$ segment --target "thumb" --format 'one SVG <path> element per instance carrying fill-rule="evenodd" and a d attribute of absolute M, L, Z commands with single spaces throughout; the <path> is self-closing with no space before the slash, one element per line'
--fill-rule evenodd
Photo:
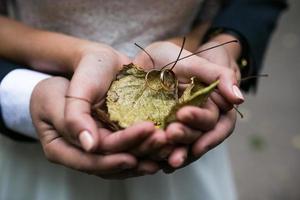
<path fill-rule="evenodd" d="M 67 98 L 66 101 L 65 117 L 65 121 L 66 127 L 68 131 L 67 136 L 71 141 L 73 143 L 83 148 L 86 152 L 91 152 L 95 151 L 98 146 L 101 139 L 101 133 L 98 132 L 97 124 L 91 116 L 91 106 L 89 102 L 85 100 L 81 99 L 73 98 Z"/>
<path fill-rule="evenodd" d="M 82 58 L 73 76 L 67 93 L 67 97 L 65 111 L 65 117 L 69 138 L 76 144 L 80 146 L 85 150 L 91 152 L 96 150 L 104 133 L 99 132 L 95 121 L 91 115 L 91 105 L 102 100 L 105 96 L 105 95 L 117 73 L 119 64 L 115 56 L 111 55 L 88 55 Z"/>
<path fill-rule="evenodd" d="M 235 104 L 240 104 L 244 102 L 244 98 L 242 94 L 237 85 L 238 85 L 235 73 L 234 71 L 228 68 L 210 62 L 205 59 L 196 56 L 185 60 L 185 67 L 178 68 L 176 69 L 178 74 L 182 74 L 186 77 L 191 77 L 195 76 L 202 80 L 204 83 L 209 84 L 217 80 L 219 80 L 218 88 L 221 95 L 225 97 L 230 103 Z"/>

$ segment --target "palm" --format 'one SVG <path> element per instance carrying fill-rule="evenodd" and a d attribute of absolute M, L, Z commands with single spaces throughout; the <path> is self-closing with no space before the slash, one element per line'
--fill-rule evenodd
<path fill-rule="evenodd" d="M 193 155 L 189 155 L 194 159 L 188 159 L 186 165 L 198 158 L 211 148 L 212 148 L 224 140 L 231 133 L 235 123 L 235 113 L 230 112 L 223 115 L 219 118 L 218 112 L 215 108 L 215 104 L 211 103 L 209 108 L 204 108 L 212 114 L 208 115 L 198 115 L 198 119 L 188 120 L 184 120 L 183 111 L 178 114 L 179 119 L 183 119 L 183 125 L 179 126 L 184 126 L 186 130 L 190 130 L 190 132 L 198 132 L 198 136 L 189 141 L 192 146 Z M 210 51 L 207 51 L 197 56 L 193 56 L 189 58 L 179 61 L 174 68 L 174 72 L 179 81 L 179 84 L 183 85 L 188 82 L 192 76 L 197 76 L 207 84 L 213 81 L 218 76 L 221 80 L 221 84 L 226 83 L 226 79 L 224 78 L 232 77 L 226 66 L 234 66 L 232 60 L 227 53 L 224 47 L 220 47 Z M 176 60 L 180 51 L 180 47 L 169 42 L 157 42 L 148 46 L 145 50 L 150 54 L 154 61 L 154 67 L 148 55 L 143 52 L 138 55 L 134 60 L 135 64 L 146 69 L 150 69 L 153 67 L 156 69 L 160 69 L 167 64 Z M 187 157 L 187 149 L 180 147 L 169 156 L 169 162 L 173 167 L 172 162 L 173 158 L 180 157 Z M 181 57 L 191 54 L 192 53 L 183 49 Z M 204 49 L 215 44 L 209 43 L 199 48 L 199 50 Z M 167 134 L 174 135 L 171 126 L 166 131 Z M 206 127 L 197 125 L 203 122 L 209 122 Z M 203 134 L 203 130 L 209 131 L 201 136 L 201 131 Z M 220 88 L 224 90 L 225 84 Z M 227 128 L 219 130 L 222 126 Z M 185 115 L 189 116 L 187 111 Z M 192 108 L 195 110 L 200 108 Z M 210 121 L 208 118 L 210 116 Z"/>

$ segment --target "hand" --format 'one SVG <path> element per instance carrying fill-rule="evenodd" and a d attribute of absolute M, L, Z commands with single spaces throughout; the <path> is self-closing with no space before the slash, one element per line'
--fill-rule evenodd
<path fill-rule="evenodd" d="M 187 121 L 191 127 L 187 127 L 180 123 L 174 123 L 169 126 L 166 131 L 166 135 L 169 143 L 177 144 L 177 145 L 185 147 L 187 144 L 191 143 L 200 136 L 202 131 L 197 131 L 193 128 L 199 128 L 204 130 L 211 129 L 215 124 L 218 118 L 218 110 L 214 104 L 210 101 L 208 101 L 204 108 L 188 107 L 183 109 L 179 111 L 177 115 L 179 120 Z M 179 51 L 179 47 L 168 42 L 160 42 L 149 45 L 145 50 L 150 53 L 154 59 L 157 68 L 161 67 L 162 65 L 169 62 L 171 58 L 169 53 L 174 52 L 173 56 L 174 60 L 175 60 Z M 184 163 L 184 155 L 175 152 L 181 152 L 176 149 L 174 151 L 175 145 L 168 145 L 160 149 L 160 151 L 154 153 L 151 157 L 158 158 L 167 158 L 173 150 L 172 156 L 168 159 L 171 166 L 178 167 Z M 149 58 L 146 54 L 142 53 L 135 58 L 134 63 L 137 64 L 141 67 L 148 67 L 152 65 Z M 190 77 L 185 77 L 181 74 L 175 72 L 181 83 L 188 83 Z M 190 121 L 191 118 L 199 119 L 203 119 L 201 124 L 199 120 L 194 121 Z M 166 51 L 162 51 L 169 46 L 173 47 Z M 178 50 L 175 55 L 174 46 Z M 184 54 L 189 54 L 186 50 Z M 178 67 L 183 67 L 181 66 L 175 66 Z"/>
<path fill-rule="evenodd" d="M 78 62 L 75 63 L 74 72 L 67 94 L 67 98 L 65 108 L 65 122 L 68 132 L 64 133 L 65 139 L 89 152 L 101 151 L 101 139 L 103 136 L 102 132 L 98 132 L 97 124 L 91 115 L 91 105 L 102 101 L 112 81 L 123 64 L 129 62 L 128 58 L 108 46 L 100 44 L 92 44 L 94 45 L 89 45 L 83 48 L 78 57 Z"/>
<path fill-rule="evenodd" d="M 201 108 L 190 107 L 182 108 L 177 114 L 177 118 L 181 123 L 170 124 L 166 131 L 168 138 L 172 143 L 177 142 L 181 147 L 175 149 L 169 157 L 169 164 L 174 167 L 179 167 L 184 163 L 188 153 L 187 148 L 184 144 L 191 144 L 206 131 L 214 127 L 218 120 L 219 114 L 216 105 L 212 102 L 208 100 L 207 107 Z M 224 64 L 229 65 L 226 63 L 214 63 L 207 59 L 200 58 L 196 56 L 179 62 L 173 70 L 179 79 L 180 83 L 184 83 L 188 82 L 191 76 L 197 76 L 203 80 L 209 80 L 204 76 L 211 77 L 215 77 L 215 79 L 211 79 L 211 82 L 219 77 L 220 81 L 219 88 L 222 94 L 227 97 L 226 101 L 221 95 L 213 95 L 220 98 L 219 103 L 224 101 L 230 105 L 233 103 L 240 103 L 244 100 L 240 95 L 236 96 L 232 88 L 232 86 L 236 84 L 236 78 L 233 71 L 224 67 L 220 68 L 220 64 Z M 178 46 L 168 42 L 158 42 L 152 44 L 145 49 L 154 59 L 156 67 L 158 68 L 166 64 L 175 60 L 180 49 Z M 137 56 L 134 62 L 141 66 L 151 66 L 150 60 L 143 52 Z M 182 57 L 190 53 L 186 51 L 183 51 Z M 227 102 L 233 100 L 231 104 Z M 198 124 L 201 124 L 200 128 Z"/>
<path fill-rule="evenodd" d="M 109 89 L 110 85 L 123 65 L 131 62 L 128 58 L 110 47 L 102 45 L 98 45 L 94 46 L 89 46 L 83 50 L 70 84 L 67 94 L 68 97 L 66 101 L 65 114 L 65 124 L 68 131 L 60 133 L 70 142 L 82 148 L 88 152 L 120 152 L 125 149 L 137 156 L 142 157 L 152 152 L 157 151 L 160 147 L 166 143 L 166 139 L 163 134 L 160 134 L 160 131 L 155 129 L 154 125 L 149 123 L 144 126 L 145 130 L 143 130 L 142 125 L 135 125 L 140 128 L 136 129 L 135 126 L 128 128 L 128 137 L 125 133 L 125 137 L 119 139 L 126 140 L 129 145 L 125 146 L 116 145 L 108 150 L 105 146 L 103 139 L 108 131 L 105 129 L 98 130 L 97 125 L 93 118 L 91 116 L 91 105 L 99 102 L 103 102 L 107 91 Z M 133 141 L 129 142 L 137 136 L 141 139 L 137 142 Z M 130 131 L 132 131 L 131 135 L 129 135 Z M 155 163 L 150 164 L 155 166 Z"/>
<path fill-rule="evenodd" d="M 225 67 L 220 68 L 221 65 L 215 63 L 196 55 L 179 61 L 173 70 L 179 80 L 180 83 L 188 83 L 191 77 L 195 76 L 202 80 L 204 83 L 209 84 L 218 79 L 220 81 L 218 85 L 218 89 L 220 93 L 226 100 L 232 104 L 241 104 L 244 100 L 242 95 L 237 86 L 238 84 L 235 72 L 225 66 Z M 167 64 L 176 60 L 180 50 L 180 47 L 168 41 L 162 42 L 156 42 L 151 44 L 145 49 L 152 57 L 155 62 L 155 68 L 158 69 Z M 147 69 L 151 69 L 152 65 L 148 56 L 143 52 L 142 52 L 134 59 L 134 63 L 141 67 L 143 67 Z M 188 51 L 183 49 L 181 56 L 182 57 L 192 54 Z M 207 51 L 212 52 L 215 50 Z"/>
<path fill-rule="evenodd" d="M 63 78 L 55 77 L 40 82 L 35 88 L 32 95 L 30 108 L 33 122 L 39 136 L 43 149 L 48 160 L 74 169 L 99 176 L 103 178 L 110 178 L 117 179 L 155 173 L 158 169 L 158 167 L 155 163 L 147 161 L 138 161 L 133 155 L 126 153 L 122 153 L 122 151 L 127 151 L 144 140 L 146 135 L 147 136 L 153 132 L 152 124 L 146 123 L 142 123 L 121 131 L 111 134 L 108 130 L 100 128 L 97 130 L 103 134 L 102 143 L 102 148 L 105 149 L 106 153 L 98 154 L 89 153 L 69 143 L 60 133 L 66 133 L 67 131 L 65 125 L 64 115 L 65 103 L 65 95 L 69 85 L 69 81 Z M 117 152 L 113 153 L 108 154 L 108 152 Z"/>
<path fill-rule="evenodd" d="M 236 111 L 232 109 L 233 105 L 217 93 L 214 92 L 212 95 L 213 100 L 219 107 L 223 112 L 215 128 L 204 135 L 198 139 L 195 143 L 192 148 L 192 155 L 193 159 L 198 158 L 208 151 L 224 141 L 228 137 L 231 135 L 234 129 L 236 121 Z M 237 59 L 239 53 L 236 53 L 236 46 L 223 47 L 224 46 L 217 49 L 213 52 L 207 51 L 200 55 L 201 57 L 221 66 L 226 67 L 234 72 L 237 80 L 239 80 L 241 76 L 239 68 L 236 62 L 236 57 Z M 214 46 L 226 41 L 234 39 L 227 35 L 223 39 L 222 36 L 216 37 L 214 41 L 209 42 L 201 46 L 199 50 Z"/>
<path fill-rule="evenodd" d="M 231 135 L 234 129 L 236 121 L 236 112 L 232 109 L 233 105 L 229 102 L 217 92 L 212 92 L 211 98 L 218 106 L 222 112 L 219 119 L 216 124 L 214 128 L 210 130 L 205 133 L 195 141 L 193 145 L 190 146 L 190 152 L 188 152 L 187 148 L 182 148 L 175 152 L 169 157 L 182 156 L 188 157 L 186 161 L 182 167 L 187 165 L 193 162 L 198 159 L 207 152 L 215 147 L 224 141 L 228 137 Z M 220 48 L 205 52 L 200 55 L 203 58 L 218 65 L 226 67 L 230 69 L 235 72 L 237 79 L 240 79 L 240 72 L 237 64 L 230 48 L 220 47 Z M 219 44 L 224 40 L 219 42 L 209 42 L 201 46 L 197 51 L 202 50 L 215 45 Z M 163 170 L 170 173 L 174 171 L 174 167 L 173 169 L 167 166 Z M 198 118 L 200 124 L 202 118 Z M 232 39 L 234 38 L 227 38 L 227 41 Z M 181 113 L 178 113 L 178 117 L 180 117 Z M 182 122 L 186 124 L 186 122 Z"/>

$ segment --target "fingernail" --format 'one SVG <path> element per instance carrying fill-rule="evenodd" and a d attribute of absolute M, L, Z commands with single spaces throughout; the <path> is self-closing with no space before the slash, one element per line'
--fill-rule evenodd
<path fill-rule="evenodd" d="M 233 91 L 237 98 L 243 101 L 244 101 L 244 98 L 241 91 L 240 90 L 235 84 L 233 87 Z"/>
<path fill-rule="evenodd" d="M 178 167 L 182 166 L 185 160 L 185 158 L 183 157 L 179 157 L 176 163 L 176 166 L 174 167 Z"/>
<path fill-rule="evenodd" d="M 85 130 L 83 131 L 79 134 L 79 140 L 82 146 L 86 151 L 90 151 L 93 148 L 94 144 L 94 140 L 90 132 L 89 132 Z"/>

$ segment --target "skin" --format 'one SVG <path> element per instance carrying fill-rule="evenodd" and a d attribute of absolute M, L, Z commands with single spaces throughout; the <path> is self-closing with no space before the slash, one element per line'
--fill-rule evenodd
<path fill-rule="evenodd" d="M 173 144 L 177 144 L 177 147 L 173 146 L 173 151 L 169 151 L 169 155 L 165 155 L 168 159 L 168 163 L 163 163 L 164 172 L 172 172 L 176 169 L 185 166 L 198 159 L 205 153 L 224 141 L 233 131 L 236 120 L 236 116 L 230 96 L 226 93 L 220 94 L 220 90 L 227 91 L 223 89 L 228 85 L 219 85 L 219 90 L 213 93 L 208 101 L 202 108 L 198 108 L 190 106 L 185 107 L 178 111 L 177 116 L 177 120 L 182 123 L 173 123 L 168 126 L 166 130 L 168 141 Z M 215 67 L 219 71 L 212 74 L 220 77 L 227 73 L 231 74 L 231 81 L 235 83 L 240 77 L 240 73 L 236 61 L 238 58 L 241 50 L 239 45 L 232 44 L 199 54 L 197 58 L 202 58 L 198 62 L 208 66 Z M 169 57 L 176 58 L 176 54 L 170 55 L 174 51 L 165 51 L 165 49 L 170 49 L 175 50 L 178 54 L 180 46 L 174 47 L 173 44 L 180 44 L 179 39 L 171 39 L 172 44 L 165 42 L 160 42 L 152 44 L 145 49 L 153 58 L 156 62 L 156 66 L 164 66 L 164 64 L 170 62 Z M 198 76 L 196 69 L 200 67 L 192 64 L 198 61 L 192 57 L 191 61 L 186 60 L 180 61 L 173 70 L 179 79 L 180 83 L 184 85 L 190 76 L 187 76 L 182 69 L 186 69 L 189 66 L 193 72 L 193 76 Z M 202 50 L 215 45 L 235 39 L 235 38 L 229 35 L 223 34 L 211 39 L 211 41 L 199 47 L 196 51 Z M 151 66 L 147 57 L 143 52 L 136 59 L 135 63 L 140 63 L 140 66 Z M 193 50 L 193 46 L 188 43 L 186 49 Z M 165 152 L 170 146 L 162 148 L 161 152 Z M 199 79 L 205 80 L 200 74 Z M 209 71 L 207 71 L 205 76 L 209 76 Z M 188 52 L 183 52 L 183 57 Z M 211 83 L 209 80 L 207 84 Z"/>
<path fill-rule="evenodd" d="M 0 17 L 1 27 L 6 27 L 0 29 L 0 56 L 30 66 L 35 70 L 63 75 L 72 77 L 69 84 L 65 79 L 58 79 L 43 81 L 36 87 L 32 96 L 31 107 L 33 122 L 38 132 L 46 156 L 49 160 L 66 166 L 75 169 L 100 176 L 104 178 L 124 178 L 154 173 L 159 169 L 157 163 L 146 159 L 150 157 L 160 160 L 169 157 L 169 165 L 176 168 L 182 166 L 187 158 L 186 145 L 192 145 L 199 158 L 200 152 L 210 149 L 201 143 L 204 147 L 198 148 L 194 147 L 198 142 L 195 132 L 199 135 L 207 135 L 202 132 L 215 130 L 223 120 L 222 116 L 217 120 L 219 112 L 213 99 L 203 109 L 195 108 L 184 108 L 191 110 L 178 112 L 178 118 L 181 123 L 170 125 L 164 134 L 150 123 L 137 124 L 122 131 L 113 134 L 108 130 L 100 127 L 91 116 L 91 106 L 102 101 L 112 81 L 122 65 L 131 62 L 129 58 L 107 45 L 93 42 L 65 35 L 32 28 L 4 17 Z M 242 99 L 237 97 L 232 90 L 232 86 L 237 84 L 234 71 L 225 67 L 221 69 L 219 64 L 204 58 L 194 56 L 179 63 L 174 71 L 180 78 L 183 84 L 192 76 L 196 75 L 208 83 L 220 78 L 219 91 L 220 102 L 225 102 L 229 105 L 242 103 Z M 180 48 L 176 45 L 177 38 L 173 38 L 171 42 L 157 42 L 149 45 L 148 49 L 152 49 L 153 53 L 163 52 L 160 57 L 154 58 L 157 63 L 175 60 Z M 194 41 L 198 41 L 205 29 L 199 28 L 188 35 Z M 133 61 L 139 63 L 146 62 L 141 54 Z M 182 129 L 183 134 L 177 131 L 179 136 L 174 136 L 174 129 L 178 130 Z M 214 139 L 210 144 L 218 144 L 218 137 Z M 195 42 L 190 42 L 192 50 L 196 48 Z M 228 136 L 230 131 L 226 130 L 224 135 Z M 203 127 L 198 125 L 200 121 L 204 123 Z M 49 94 L 45 91 L 56 91 Z M 138 160 L 137 156 L 145 156 Z M 187 50 L 182 54 L 189 54 Z M 184 140 L 184 144 L 177 143 Z M 57 110 L 52 108 L 57 106 Z"/>

